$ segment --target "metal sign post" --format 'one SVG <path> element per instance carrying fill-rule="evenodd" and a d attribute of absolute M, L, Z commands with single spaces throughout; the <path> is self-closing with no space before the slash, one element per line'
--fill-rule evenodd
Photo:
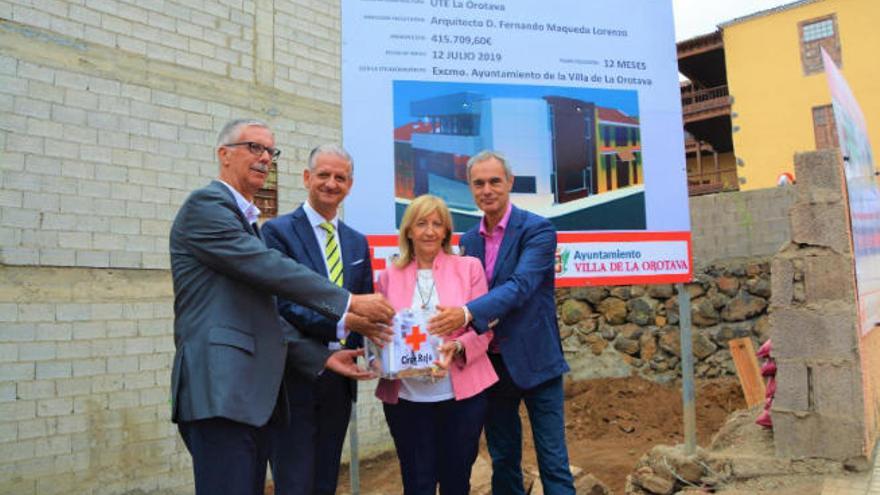
<path fill-rule="evenodd" d="M 691 303 L 689 294 L 683 283 L 677 283 L 676 288 L 678 296 L 680 335 L 683 404 L 683 414 L 685 445 L 685 455 L 692 455 L 696 454 L 696 433 L 695 400 L 694 367 L 691 334 Z"/>
<path fill-rule="evenodd" d="M 359 476 L 358 432 L 357 407 L 357 401 L 352 404 L 349 430 L 350 462 L 349 461 L 351 491 L 352 495 L 360 495 Z"/>

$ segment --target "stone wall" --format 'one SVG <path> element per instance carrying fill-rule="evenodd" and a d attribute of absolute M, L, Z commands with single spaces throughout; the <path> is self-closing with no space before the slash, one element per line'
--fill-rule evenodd
<path fill-rule="evenodd" d="M 795 187 L 781 187 L 744 192 L 723 193 L 690 198 L 691 231 L 694 260 L 694 283 L 687 284 L 692 300 L 693 344 L 697 357 L 694 370 L 699 378 L 736 374 L 726 343 L 732 338 L 752 336 L 756 347 L 766 339 L 769 329 L 767 309 L 770 292 L 770 258 L 783 246 L 790 242 L 791 234 L 788 211 L 795 199 Z M 572 367 L 571 380 L 607 376 L 625 376 L 634 372 L 661 381 L 673 379 L 682 372 L 679 359 L 677 298 L 671 285 L 651 286 L 591 287 L 557 290 L 557 299 L 564 350 Z"/>
<path fill-rule="evenodd" d="M 574 380 L 604 376 L 624 376 L 634 373 L 659 381 L 668 381 L 681 375 L 678 295 L 671 284 L 645 286 L 589 287 L 556 290 L 563 346 L 572 369 L 570 378 Z M 768 336 L 769 328 L 767 310 L 770 293 L 770 275 L 768 258 L 718 261 L 700 269 L 693 282 L 685 285 L 691 299 L 692 339 L 696 378 L 711 378 L 736 374 L 728 347 L 728 341 L 733 338 L 752 337 L 756 349 Z"/>
<path fill-rule="evenodd" d="M 768 301 L 770 294 L 770 258 L 783 246 L 790 242 L 789 210 L 795 199 L 795 187 L 778 188 L 693 197 L 689 200 L 694 262 L 694 282 L 686 285 L 692 299 L 693 344 L 696 355 L 695 372 L 699 378 L 734 375 L 735 371 L 727 346 L 727 340 L 750 335 L 756 347 L 766 339 L 769 330 Z M 572 367 L 571 379 L 629 375 L 634 372 L 662 382 L 680 376 L 677 298 L 671 285 L 650 286 L 590 287 L 558 290 L 557 295 L 564 349 Z"/>

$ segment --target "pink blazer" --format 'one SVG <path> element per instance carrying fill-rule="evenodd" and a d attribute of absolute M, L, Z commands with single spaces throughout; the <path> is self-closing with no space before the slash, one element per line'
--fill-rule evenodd
<path fill-rule="evenodd" d="M 457 339 L 463 344 L 464 354 L 454 358 L 449 367 L 449 372 L 455 399 L 460 400 L 472 397 L 487 388 L 498 380 L 497 376 L 486 352 L 493 333 L 489 331 L 481 335 L 463 326 L 451 333 L 446 340 Z M 432 268 L 440 306 L 461 306 L 469 301 L 486 293 L 487 285 L 484 271 L 479 260 L 472 257 L 450 255 L 440 252 L 435 259 Z M 380 275 L 377 288 L 397 311 L 411 307 L 417 276 L 417 263 L 413 262 L 402 268 L 391 265 Z M 397 404 L 400 385 L 400 380 L 380 379 L 375 395 L 385 403 Z"/>

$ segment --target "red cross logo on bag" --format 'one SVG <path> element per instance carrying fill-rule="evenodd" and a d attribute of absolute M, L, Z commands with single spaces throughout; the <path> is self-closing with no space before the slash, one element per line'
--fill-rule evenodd
<path fill-rule="evenodd" d="M 427 340 L 427 335 L 419 331 L 419 326 L 412 326 L 412 332 L 405 338 L 405 342 L 410 345 L 414 352 L 419 352 L 421 344 Z"/>

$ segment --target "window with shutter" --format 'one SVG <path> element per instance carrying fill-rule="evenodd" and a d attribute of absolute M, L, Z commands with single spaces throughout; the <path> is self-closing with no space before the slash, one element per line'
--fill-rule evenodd
<path fill-rule="evenodd" d="M 812 112 L 816 150 L 835 148 L 839 147 L 836 125 L 832 105 L 821 106 L 813 107 Z"/>
<path fill-rule="evenodd" d="M 824 71 L 820 48 L 824 48 L 829 55 L 835 62 L 840 69 L 842 64 L 841 48 L 836 18 L 833 14 L 829 16 L 809 20 L 799 23 L 800 46 L 802 63 L 804 74 L 808 75 Z"/>

